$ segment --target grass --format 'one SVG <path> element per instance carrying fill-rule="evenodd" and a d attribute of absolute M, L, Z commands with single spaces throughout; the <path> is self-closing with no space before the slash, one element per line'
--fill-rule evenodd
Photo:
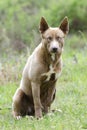
<path fill-rule="evenodd" d="M 0 75 L 0 121 L 0 129 L 3 130 L 13 130 L 11 129 L 18 130 L 67 130 L 83 130 L 87 129 L 87 43 L 84 44 L 84 42 L 81 37 L 73 36 L 68 36 L 70 37 L 66 39 L 65 49 L 63 55 L 63 64 L 64 62 L 63 70 L 62 74 L 57 83 L 56 88 L 57 86 L 57 91 L 56 98 L 53 104 L 52 105 L 52 109 L 58 110 L 53 113 L 54 112 L 50 112 L 47 116 L 46 114 L 41 120 L 37 120 L 34 118 L 29 117 L 25 117 L 20 120 L 16 120 L 12 117 L 11 113 L 12 95 L 13 97 L 15 91 L 19 85 L 20 80 L 23 67 L 27 58 L 27 55 L 22 55 L 17 58 L 16 56 L 11 59 L 7 60 L 7 58 L 3 57 L 2 63 L 3 69 L 6 76 L 3 76 L 3 72 L 2 70 L 2 75 Z M 18 60 L 17 62 L 15 61 Z M 2 68 L 0 71 L 1 72 Z M 8 77 L 10 78 L 5 78 Z"/>

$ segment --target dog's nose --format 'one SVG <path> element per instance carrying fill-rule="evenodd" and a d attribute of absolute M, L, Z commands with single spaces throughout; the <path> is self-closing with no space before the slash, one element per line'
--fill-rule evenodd
<path fill-rule="evenodd" d="M 58 48 L 54 47 L 53 49 L 52 47 L 52 52 L 55 53 L 57 52 Z"/>

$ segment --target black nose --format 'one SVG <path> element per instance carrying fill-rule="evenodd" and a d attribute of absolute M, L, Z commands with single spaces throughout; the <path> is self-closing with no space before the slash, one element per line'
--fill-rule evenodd
<path fill-rule="evenodd" d="M 58 49 L 55 47 L 53 48 L 52 49 L 53 54 L 54 53 L 57 52 Z"/>

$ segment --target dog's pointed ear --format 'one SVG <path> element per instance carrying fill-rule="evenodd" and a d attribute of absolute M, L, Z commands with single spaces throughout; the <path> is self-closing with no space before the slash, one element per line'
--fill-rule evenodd
<path fill-rule="evenodd" d="M 61 23 L 59 27 L 64 33 L 64 34 L 68 34 L 69 30 L 69 26 L 68 17 L 66 16 Z"/>
<path fill-rule="evenodd" d="M 45 32 L 49 27 L 44 17 L 41 17 L 41 19 L 39 29 L 41 33 Z"/>

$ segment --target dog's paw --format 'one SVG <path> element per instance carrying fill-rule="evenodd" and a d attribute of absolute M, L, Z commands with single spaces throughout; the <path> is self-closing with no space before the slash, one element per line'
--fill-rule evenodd
<path fill-rule="evenodd" d="M 42 116 L 42 111 L 38 111 L 34 113 L 36 114 L 35 115 L 36 119 L 40 119 Z"/>
<path fill-rule="evenodd" d="M 13 110 L 12 114 L 14 118 L 18 120 L 22 118 L 23 117 L 16 112 L 14 111 Z"/>
<path fill-rule="evenodd" d="M 23 117 L 19 115 L 18 116 L 14 116 L 14 118 L 17 120 L 19 120 Z"/>
<path fill-rule="evenodd" d="M 19 120 L 23 117 L 20 116 L 16 116 L 15 119 Z"/>
<path fill-rule="evenodd" d="M 41 119 L 42 117 L 42 115 L 40 114 L 36 114 L 35 117 L 37 120 Z"/>

